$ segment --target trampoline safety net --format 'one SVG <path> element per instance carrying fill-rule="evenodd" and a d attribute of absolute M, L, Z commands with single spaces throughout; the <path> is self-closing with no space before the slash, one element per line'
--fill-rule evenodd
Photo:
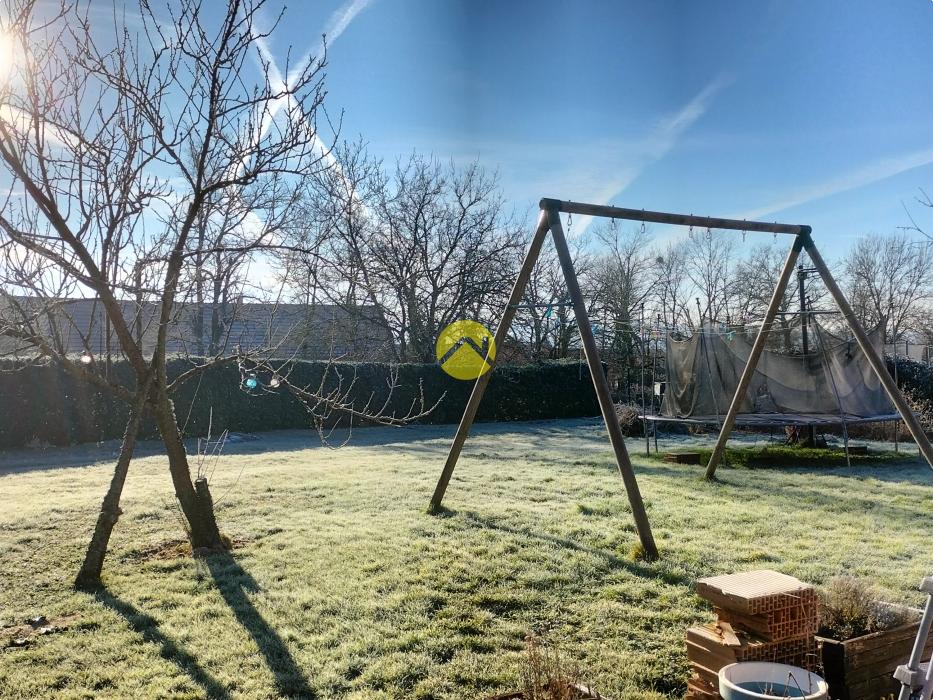
<path fill-rule="evenodd" d="M 834 335 L 813 321 L 816 350 L 806 354 L 784 354 L 767 349 L 763 352 L 748 390 L 738 410 L 737 424 L 798 424 L 881 421 L 896 418 L 895 409 L 855 340 Z M 666 343 L 667 384 L 658 418 L 709 423 L 720 423 L 728 409 L 751 351 L 753 340 L 741 333 L 720 333 L 708 325 L 684 341 L 668 336 Z M 868 333 L 874 345 L 882 352 L 880 328 Z"/>

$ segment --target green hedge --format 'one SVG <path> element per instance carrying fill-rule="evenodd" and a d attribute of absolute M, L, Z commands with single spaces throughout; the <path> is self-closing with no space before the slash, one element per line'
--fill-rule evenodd
<path fill-rule="evenodd" d="M 898 384 L 902 389 L 909 390 L 919 397 L 929 400 L 933 400 L 933 368 L 929 365 L 908 358 L 898 357 L 896 361 L 896 373 L 894 358 L 889 355 L 885 358 L 889 373 L 893 376 L 897 376 Z"/>
<path fill-rule="evenodd" d="M 126 418 L 126 406 L 106 393 L 101 392 L 52 365 L 21 367 L 9 362 L 0 364 L 0 449 L 31 444 L 68 444 L 121 438 Z M 224 429 L 239 433 L 310 426 L 306 409 L 284 388 L 270 393 L 247 393 L 241 389 L 239 370 L 233 364 L 215 367 L 180 387 L 174 399 L 179 423 L 186 426 L 186 436 L 205 436 L 212 408 L 214 434 Z M 496 368 L 478 413 L 478 421 L 509 421 L 575 417 L 596 415 L 600 412 L 586 366 L 575 362 L 551 362 Z M 391 371 L 398 371 L 398 384 L 388 409 L 400 415 L 406 413 L 422 387 L 428 406 L 444 396 L 438 407 L 422 423 L 457 423 L 474 384 L 449 378 L 436 364 L 413 364 L 341 363 L 332 365 L 328 385 L 332 387 L 340 374 L 345 384 L 355 377 L 354 396 L 360 409 L 372 395 L 372 406 L 381 406 L 385 400 Z M 294 384 L 318 386 L 327 365 L 321 362 L 296 362 L 290 379 Z M 176 376 L 191 365 L 186 361 L 175 359 L 168 363 L 169 376 Z M 113 367 L 114 376 L 129 379 L 131 370 L 120 362 Z M 143 428 L 145 438 L 157 436 L 151 420 Z"/>

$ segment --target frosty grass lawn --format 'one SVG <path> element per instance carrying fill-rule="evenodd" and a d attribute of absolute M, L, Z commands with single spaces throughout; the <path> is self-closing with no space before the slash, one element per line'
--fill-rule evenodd
<path fill-rule="evenodd" d="M 350 447 L 323 449 L 310 432 L 265 433 L 259 441 L 229 445 L 212 478 L 222 530 L 236 543 L 231 555 L 195 560 L 185 554 L 164 457 L 149 456 L 134 462 L 105 572 L 107 589 L 93 596 L 69 589 L 110 473 L 114 445 L 8 453 L 0 457 L 0 626 L 33 616 L 66 617 L 67 631 L 34 637 L 29 647 L 0 649 L 0 696 L 7 698 L 86 697 L 226 697 L 474 698 L 515 685 L 524 635 L 533 630 L 561 648 L 599 689 L 615 698 L 679 697 L 688 676 L 683 639 L 686 626 L 712 618 L 710 610 L 691 590 L 696 577 L 755 568 L 774 568 L 818 584 L 843 571 L 872 578 L 890 600 L 920 604 L 915 585 L 933 570 L 933 471 L 918 460 L 862 468 L 720 469 L 716 485 L 699 480 L 700 468 L 644 459 L 642 441 L 628 441 L 662 556 L 653 564 L 631 559 L 636 537 L 604 431 L 595 420 L 476 426 L 448 492 L 443 516 L 424 514 L 453 430 L 452 426 L 358 430 Z"/>

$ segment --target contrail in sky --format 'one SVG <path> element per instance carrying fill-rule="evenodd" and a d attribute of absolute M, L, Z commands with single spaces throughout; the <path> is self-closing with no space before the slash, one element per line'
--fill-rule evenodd
<path fill-rule="evenodd" d="M 933 147 L 903 155 L 881 159 L 844 174 L 788 194 L 783 198 L 768 205 L 739 214 L 736 218 L 755 219 L 832 195 L 852 190 L 889 178 L 912 169 L 933 163 Z"/>
<path fill-rule="evenodd" d="M 648 166 L 662 159 L 672 151 L 684 133 L 706 113 L 714 97 L 733 81 L 733 77 L 723 74 L 714 79 L 678 111 L 661 119 L 655 128 L 643 141 L 645 154 L 639 162 L 625 169 L 605 186 L 591 195 L 593 203 L 606 204 L 624 192 L 640 175 Z M 579 217 L 575 223 L 575 231 L 581 233 L 589 226 L 593 217 Z"/>

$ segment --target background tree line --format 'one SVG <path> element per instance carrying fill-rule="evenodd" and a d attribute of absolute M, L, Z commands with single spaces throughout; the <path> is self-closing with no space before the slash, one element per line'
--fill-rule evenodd
<path fill-rule="evenodd" d="M 320 170 L 310 178 L 286 235 L 291 245 L 279 256 L 280 283 L 296 303 L 379 306 L 387 332 L 393 340 L 389 353 L 395 361 L 433 362 L 435 339 L 444 326 L 460 318 L 478 319 L 493 330 L 517 273 L 532 227 L 528 220 L 507 207 L 495 177 L 475 163 L 459 165 L 416 152 L 389 164 L 373 157 L 360 141 L 340 143 L 333 152 L 339 167 Z M 731 327 L 753 327 L 763 316 L 787 252 L 788 239 L 702 229 L 668 232 L 629 222 L 597 221 L 580 235 L 568 227 L 573 257 L 600 347 L 613 362 L 625 363 L 638 353 L 643 333 L 659 339 L 667 331 L 690 333 L 702 322 Z M 930 242 L 916 230 L 862 235 L 836 263 L 836 272 L 865 327 L 881 326 L 886 342 L 933 344 L 933 256 Z M 504 352 L 508 359 L 532 361 L 578 357 L 578 331 L 556 254 L 548 241 L 532 275 Z M 788 287 L 780 308 L 778 338 L 787 351 L 799 350 L 798 334 L 793 333 L 801 303 L 795 279 Z M 805 289 L 808 306 L 815 310 L 832 310 L 817 279 L 808 276 Z M 832 327 L 832 315 L 822 321 Z"/>

